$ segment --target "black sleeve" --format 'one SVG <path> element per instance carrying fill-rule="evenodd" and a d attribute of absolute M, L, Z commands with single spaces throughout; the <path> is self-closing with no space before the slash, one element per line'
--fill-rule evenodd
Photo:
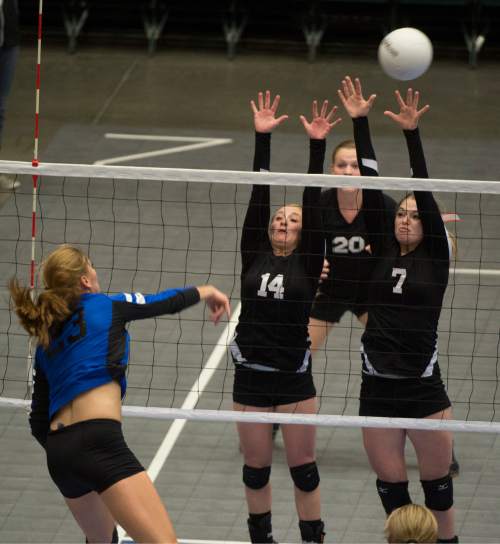
<path fill-rule="evenodd" d="M 439 208 L 431 192 L 427 191 L 416 191 L 414 192 L 424 235 L 424 241 L 433 258 L 440 260 L 449 260 L 449 252 L 448 241 L 446 231 Z M 404 131 L 408 149 L 413 177 L 422 178 L 428 178 L 428 173 L 422 144 L 418 128 L 417 129 Z"/>
<path fill-rule="evenodd" d="M 429 178 L 425 158 L 418 128 L 414 130 L 404 130 L 404 132 L 409 154 L 412 177 L 421 178 Z"/>
<path fill-rule="evenodd" d="M 31 433 L 44 449 L 46 445 L 47 436 L 49 429 L 49 385 L 46 377 L 42 370 L 35 365 L 33 380 L 33 392 L 31 405 L 31 409 L 29 417 L 29 424 L 31 429 Z"/>
<path fill-rule="evenodd" d="M 363 189 L 363 203 L 362 208 L 372 254 L 376 255 L 380 252 L 384 242 L 390 231 L 390 226 L 387 221 L 387 213 L 385 210 L 385 203 L 382 191 L 371 189 Z M 378 176 L 378 166 L 370 135 L 369 126 L 367 117 L 353 118 L 354 137 L 356 148 L 357 158 L 360 171 L 363 176 Z"/>
<path fill-rule="evenodd" d="M 259 251 L 262 251 L 265 246 L 269 244 L 268 231 L 270 216 L 270 188 L 266 185 L 254 185 L 252 191 L 244 222 L 241 241 L 242 271 L 246 271 Z M 270 167 L 270 145 L 271 133 L 255 133 L 255 151 L 253 167 L 253 171 L 268 171 Z"/>
<path fill-rule="evenodd" d="M 154 302 L 142 304 L 117 300 L 112 300 L 113 309 L 113 313 L 119 316 L 124 322 L 149 318 L 167 314 L 175 314 L 199 302 L 200 298 L 199 291 L 195 288 L 187 288 L 169 297 Z"/>
<path fill-rule="evenodd" d="M 303 194 L 302 233 L 299 251 L 305 260 L 305 266 L 307 277 L 313 279 L 319 279 L 323 265 L 324 257 L 324 235 L 322 225 L 322 221 L 320 204 L 321 188 L 317 187 L 305 187 Z M 326 140 L 310 139 L 310 153 L 308 173 L 322 173 L 326 146 Z"/>
<path fill-rule="evenodd" d="M 326 150 L 326 140 L 310 139 L 309 151 L 309 162 L 308 173 L 317 174 L 322 174 L 323 172 L 325 154 Z"/>

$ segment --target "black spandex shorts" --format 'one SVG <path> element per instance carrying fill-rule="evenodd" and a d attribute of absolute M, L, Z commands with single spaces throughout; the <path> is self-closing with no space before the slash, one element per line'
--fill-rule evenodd
<path fill-rule="evenodd" d="M 414 378 L 392 379 L 369 375 L 363 372 L 360 397 L 359 415 L 364 416 L 396 417 L 401 418 L 423 418 L 439 412 L 451 406 L 449 399 L 439 373 L 426 378 Z"/>
<path fill-rule="evenodd" d="M 69 498 L 78 498 L 92 491 L 100 493 L 119 481 L 145 470 L 125 443 L 120 422 L 109 419 L 93 419 L 76 423 L 48 433 L 47 442 L 47 462 L 50 475 L 64 497 Z"/>
<path fill-rule="evenodd" d="M 255 370 L 237 366 L 235 370 L 233 394 L 233 401 L 246 406 L 267 407 L 296 403 L 316 396 L 316 391 L 310 369 L 305 373 L 289 372 L 271 372 Z"/>
<path fill-rule="evenodd" d="M 344 314 L 349 311 L 359 318 L 362 315 L 368 311 L 367 305 L 365 301 L 358 300 L 352 301 L 344 301 L 333 298 L 330 295 L 320 292 L 316 296 L 309 316 L 315 319 L 332 323 L 338 323 Z"/>

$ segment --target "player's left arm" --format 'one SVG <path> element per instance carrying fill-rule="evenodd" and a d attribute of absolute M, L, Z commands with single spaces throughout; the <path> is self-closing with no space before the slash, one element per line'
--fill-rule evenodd
<path fill-rule="evenodd" d="M 49 417 L 49 383 L 43 371 L 37 362 L 35 356 L 35 361 L 33 377 L 33 391 L 31 404 L 31 408 L 29 416 L 29 422 L 31 433 L 43 448 L 45 448 L 50 424 Z"/>
<path fill-rule="evenodd" d="M 398 114 L 390 111 L 383 112 L 403 129 L 409 154 L 412 177 L 421 178 L 429 178 L 427 167 L 418 125 L 421 117 L 431 108 L 428 104 L 419 109 L 419 92 L 408 88 L 405 100 L 398 91 L 394 91 L 400 110 Z M 414 191 L 415 197 L 424 235 L 424 242 L 434 258 L 441 260 L 449 260 L 449 250 L 447 234 L 439 208 L 431 192 L 427 191 Z"/>

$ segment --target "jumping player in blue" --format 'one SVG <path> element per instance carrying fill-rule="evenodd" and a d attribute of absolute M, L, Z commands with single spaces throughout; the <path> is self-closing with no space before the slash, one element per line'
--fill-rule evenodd
<path fill-rule="evenodd" d="M 29 290 L 13 279 L 9 286 L 16 311 L 24 328 L 38 343 L 35 360 L 35 376 L 30 424 L 33 435 L 46 450 L 49 472 L 87 538 L 88 543 L 117 541 L 115 521 L 122 525 L 136 542 L 176 542 L 175 533 L 166 510 L 145 470 L 125 443 L 121 426 L 121 402 L 126 390 L 126 371 L 129 354 L 129 336 L 125 326 L 129 321 L 176 313 L 204 299 L 209 308 L 212 320 L 217 323 L 224 313 L 230 314 L 228 297 L 212 286 L 193 287 L 167 290 L 154 295 L 128 294 L 109 296 L 101 293 L 96 272 L 87 256 L 75 247 L 63 245 L 50 254 L 43 265 L 44 289 L 33 302 Z"/>

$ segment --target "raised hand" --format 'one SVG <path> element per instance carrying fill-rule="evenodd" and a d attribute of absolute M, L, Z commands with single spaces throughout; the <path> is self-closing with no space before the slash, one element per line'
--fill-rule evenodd
<path fill-rule="evenodd" d="M 318 104 L 315 99 L 312 104 L 312 121 L 309 123 L 305 117 L 301 114 L 300 119 L 304 127 L 306 132 L 311 139 L 316 139 L 320 140 L 325 139 L 332 128 L 341 122 L 341 118 L 334 119 L 337 109 L 335 105 L 328 114 L 328 100 L 324 100 L 320 113 L 318 113 Z"/>
<path fill-rule="evenodd" d="M 417 128 L 420 117 L 430 109 L 430 105 L 426 105 L 419 110 L 418 108 L 419 98 L 419 92 L 410 88 L 407 90 L 406 103 L 397 89 L 395 92 L 396 99 L 400 107 L 400 111 L 399 114 L 389 111 L 385 111 L 383 114 L 395 121 L 403 130 L 413 130 Z"/>
<path fill-rule="evenodd" d="M 342 81 L 342 88 L 338 90 L 339 97 L 344 107 L 351 118 L 363 117 L 367 116 L 371 109 L 376 98 L 376 94 L 373 94 L 366 100 L 363 96 L 361 83 L 359 78 L 355 78 L 354 83 L 348 75 Z"/>
<path fill-rule="evenodd" d="M 288 115 L 283 115 L 277 118 L 275 117 L 280 101 L 280 95 L 276 95 L 271 105 L 271 101 L 270 90 L 266 90 L 265 95 L 261 92 L 258 93 L 258 108 L 253 99 L 250 103 L 254 116 L 254 124 L 256 132 L 265 133 L 271 133 L 275 127 L 279 125 L 288 118 Z"/>

